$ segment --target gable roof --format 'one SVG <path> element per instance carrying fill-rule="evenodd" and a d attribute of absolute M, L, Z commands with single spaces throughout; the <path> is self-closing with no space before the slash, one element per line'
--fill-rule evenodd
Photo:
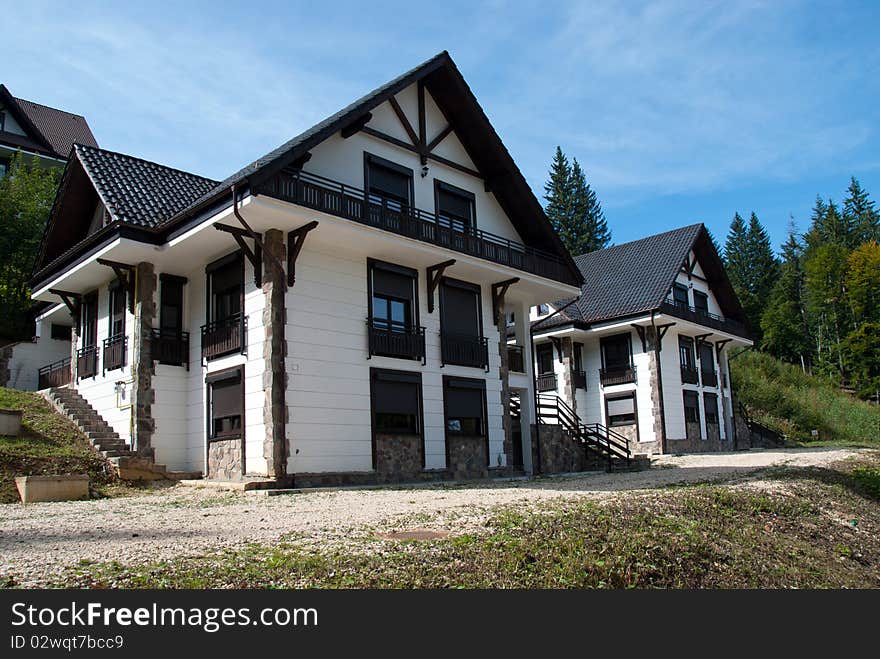
<path fill-rule="evenodd" d="M 741 322 L 745 320 L 742 308 L 728 279 L 721 260 L 704 225 L 695 224 L 575 257 L 575 261 L 584 278 L 581 294 L 577 302 L 547 321 L 535 321 L 535 329 L 547 329 L 572 323 L 587 325 L 657 311 L 666 297 L 691 250 L 693 250 L 705 274 L 710 287 L 725 316 Z M 568 299 L 553 303 L 558 309 L 572 300 Z"/>
<path fill-rule="evenodd" d="M 16 120 L 28 135 L 28 140 L 22 140 L 20 136 L 4 132 L 2 140 L 11 146 L 34 150 L 63 160 L 67 158 L 73 145 L 77 143 L 97 147 L 97 143 L 84 117 L 79 115 L 61 110 L 23 99 L 14 97 L 4 85 L 0 84 L 0 103 L 14 115 Z"/>

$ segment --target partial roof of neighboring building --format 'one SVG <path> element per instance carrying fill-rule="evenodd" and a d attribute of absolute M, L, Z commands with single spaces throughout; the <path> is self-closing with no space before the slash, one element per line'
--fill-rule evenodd
<path fill-rule="evenodd" d="M 574 303 L 552 318 L 534 322 L 535 329 L 548 329 L 573 323 L 585 326 L 616 319 L 630 317 L 658 310 L 668 294 L 692 249 L 705 274 L 710 287 L 725 316 L 740 321 L 745 320 L 742 308 L 728 279 L 722 262 L 704 224 L 694 224 L 674 230 L 575 257 L 575 261 L 584 278 L 581 295 Z M 557 309 L 573 301 L 569 299 L 556 302 L 552 305 Z"/>
<path fill-rule="evenodd" d="M 14 97 L 4 85 L 0 83 L 0 104 L 13 115 L 17 122 L 27 134 L 27 140 L 21 140 L 22 136 L 9 133 L 0 133 L 0 141 L 16 148 L 33 149 L 39 153 L 66 160 L 74 143 L 97 147 L 97 143 L 86 120 L 83 116 L 54 108 L 28 100 Z"/>

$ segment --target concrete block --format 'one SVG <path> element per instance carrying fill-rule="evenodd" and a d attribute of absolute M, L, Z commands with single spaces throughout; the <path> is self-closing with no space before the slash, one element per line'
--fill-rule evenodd
<path fill-rule="evenodd" d="M 22 410 L 16 410 L 0 409 L 0 436 L 18 436 L 21 430 Z"/>
<path fill-rule="evenodd" d="M 87 474 L 68 474 L 66 475 L 36 475 L 16 477 L 15 482 L 23 503 L 89 499 L 89 479 Z"/>

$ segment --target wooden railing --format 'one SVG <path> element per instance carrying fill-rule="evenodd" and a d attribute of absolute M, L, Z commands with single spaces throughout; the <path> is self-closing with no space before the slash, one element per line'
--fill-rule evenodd
<path fill-rule="evenodd" d="M 108 371 L 124 368 L 126 361 L 127 336 L 121 333 L 120 335 L 109 337 L 103 340 L 102 353 L 103 357 L 102 362 L 102 375 Z"/>
<path fill-rule="evenodd" d="M 697 369 L 685 366 L 681 366 L 681 379 L 683 383 L 690 384 L 699 384 L 699 379 Z"/>
<path fill-rule="evenodd" d="M 399 328 L 389 328 L 388 324 L 374 319 L 367 319 L 368 341 L 368 352 L 370 357 L 374 355 L 416 360 L 421 360 L 423 365 L 426 363 L 425 334 L 425 327 Z"/>
<path fill-rule="evenodd" d="M 373 196 L 368 197 L 363 190 L 316 174 L 302 171 L 294 173 L 282 173 L 257 188 L 256 192 L 421 241 L 488 260 L 499 264 L 572 285 L 580 284 L 565 260 L 556 255 L 480 230 L 453 223 L 435 213 L 409 207 L 401 207 L 398 203 Z"/>
<path fill-rule="evenodd" d="M 201 326 L 201 349 L 202 359 L 211 360 L 219 357 L 237 352 L 244 354 L 246 342 L 247 322 L 248 316 L 239 313 L 222 320 L 214 321 Z"/>
<path fill-rule="evenodd" d="M 524 361 L 524 351 L 522 346 L 512 345 L 508 345 L 507 348 L 508 366 L 508 370 L 512 372 L 523 373 L 525 372 Z"/>
<path fill-rule="evenodd" d="M 72 379 L 71 366 L 71 358 L 70 357 L 54 362 L 38 369 L 38 390 L 62 386 L 70 383 Z"/>
<path fill-rule="evenodd" d="M 600 369 L 600 381 L 603 386 L 610 386 L 630 383 L 634 383 L 636 379 L 635 369 L 631 367 L 624 367 L 626 368 Z"/>
<path fill-rule="evenodd" d="M 540 392 L 555 390 L 557 389 L 557 376 L 552 373 L 548 374 L 540 374 L 537 378 L 537 390 Z"/>
<path fill-rule="evenodd" d="M 699 310 L 682 303 L 676 303 L 667 300 L 661 303 L 660 313 L 668 314 L 693 323 L 746 338 L 750 338 L 750 333 L 744 324 L 703 310 Z"/>
<path fill-rule="evenodd" d="M 488 372 L 489 368 L 488 349 L 488 341 L 485 337 L 447 333 L 441 332 L 441 366 L 448 365 L 456 365 L 483 368 Z"/>
<path fill-rule="evenodd" d="M 98 350 L 97 345 L 91 345 L 78 350 L 77 353 L 77 379 L 81 379 L 96 376 L 97 372 Z"/>
<path fill-rule="evenodd" d="M 153 361 L 158 361 L 161 365 L 184 366 L 189 370 L 189 332 L 170 332 L 153 329 L 151 333 L 151 348 Z"/>

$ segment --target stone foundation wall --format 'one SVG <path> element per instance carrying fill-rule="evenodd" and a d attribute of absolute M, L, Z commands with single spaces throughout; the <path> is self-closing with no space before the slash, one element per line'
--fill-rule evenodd
<path fill-rule="evenodd" d="M 419 435 L 377 434 L 375 438 L 376 462 L 376 472 L 379 479 L 391 479 L 396 478 L 401 481 L 418 479 L 423 469 L 423 438 Z M 385 482 L 393 482 L 389 480 Z"/>
<path fill-rule="evenodd" d="M 456 436 L 452 435 L 447 437 L 447 471 L 450 478 L 454 480 L 484 478 L 488 477 L 488 461 L 487 438 L 479 436 Z"/>
<path fill-rule="evenodd" d="M 208 453 L 208 478 L 212 480 L 225 481 L 238 481 L 242 479 L 242 438 L 233 438 L 233 439 L 213 441 L 209 444 Z"/>
<path fill-rule="evenodd" d="M 724 443 L 717 439 L 713 440 L 704 440 L 698 437 L 696 439 L 692 438 L 679 439 L 667 438 L 667 446 L 669 454 L 686 453 L 696 453 L 715 452 L 732 450 L 732 444 Z"/>
<path fill-rule="evenodd" d="M 10 373 L 9 364 L 13 355 L 13 345 L 11 344 L 0 348 L 0 386 L 6 386 L 10 379 Z"/>
<path fill-rule="evenodd" d="M 540 431 L 540 473 L 544 474 L 565 473 L 597 469 L 595 461 L 588 459 L 583 448 L 576 444 L 560 426 L 550 425 L 542 425 Z M 538 465 L 536 429 L 533 424 L 531 428 L 533 453 L 533 464 Z"/>
<path fill-rule="evenodd" d="M 717 424 L 707 424 L 707 435 L 709 441 L 719 442 L 721 441 L 720 434 L 720 426 Z"/>
<path fill-rule="evenodd" d="M 686 432 L 686 439 L 693 441 L 701 441 L 701 425 L 699 421 L 695 422 L 687 422 L 687 420 L 685 424 Z M 670 439 L 669 441 L 675 441 Z"/>

